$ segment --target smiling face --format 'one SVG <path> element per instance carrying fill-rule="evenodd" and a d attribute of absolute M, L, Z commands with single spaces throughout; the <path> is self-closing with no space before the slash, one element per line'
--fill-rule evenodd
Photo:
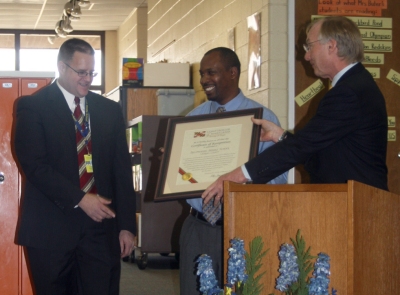
<path fill-rule="evenodd" d="M 207 96 L 208 100 L 217 102 L 222 105 L 226 104 L 228 102 L 238 95 L 239 91 L 238 84 L 238 69 L 235 67 L 226 68 L 221 59 L 219 51 L 215 51 L 205 55 L 201 61 L 200 66 L 200 75 L 201 77 L 200 82 Z"/>
<path fill-rule="evenodd" d="M 58 81 L 62 87 L 66 89 L 70 93 L 80 98 L 86 96 L 94 78 L 89 75 L 85 77 L 81 77 L 74 71 L 80 71 L 93 72 L 95 63 L 93 54 L 92 55 L 76 51 L 73 55 L 71 60 L 67 61 L 58 61 L 58 68 L 60 75 Z M 71 68 L 64 64 L 67 63 Z"/>

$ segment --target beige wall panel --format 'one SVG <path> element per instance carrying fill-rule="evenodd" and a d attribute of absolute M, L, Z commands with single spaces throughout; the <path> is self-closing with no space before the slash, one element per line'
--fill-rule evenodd
<path fill-rule="evenodd" d="M 186 0 L 182 1 L 172 0 L 148 0 L 148 13 L 136 15 L 136 11 L 119 29 L 118 33 L 120 58 L 122 52 L 146 52 L 148 62 L 157 62 L 165 59 L 169 62 L 187 62 L 191 63 L 192 83 L 196 92 L 195 99 L 196 106 L 206 99 L 199 82 L 199 62 L 206 51 L 217 46 L 228 46 L 228 30 L 235 28 L 235 47 L 242 64 L 240 86 L 244 93 L 270 108 L 277 114 L 281 121 L 282 125 L 287 125 L 287 22 L 287 0 Z M 261 87 L 251 91 L 247 91 L 247 69 L 248 47 L 247 17 L 257 12 L 261 12 L 261 52 L 262 56 L 261 75 Z M 135 33 L 128 32 L 136 26 Z M 146 18 L 146 25 L 142 24 Z"/>
<path fill-rule="evenodd" d="M 119 85 L 119 78 L 118 67 L 114 66 L 114 65 L 118 64 L 118 46 L 115 45 L 118 44 L 118 38 L 117 31 L 106 31 L 105 36 L 105 53 L 106 51 L 105 60 L 105 66 L 106 70 L 105 81 L 105 93 L 108 93 Z"/>
<path fill-rule="evenodd" d="M 251 13 L 253 14 L 262 10 L 263 6 L 262 0 L 251 0 Z"/>
<path fill-rule="evenodd" d="M 269 58 L 271 60 L 278 60 L 283 61 L 281 60 L 287 61 L 288 51 L 287 46 L 284 45 L 287 44 L 287 38 L 288 38 L 287 34 L 283 33 L 276 33 L 274 32 L 270 34 L 269 42 L 267 41 L 269 44 L 269 49 L 270 53 Z M 265 38 L 266 41 L 269 38 Z"/>
<path fill-rule="evenodd" d="M 268 19 L 269 27 L 270 25 L 270 30 L 274 32 L 283 32 L 287 33 L 287 24 L 288 20 L 287 11 L 287 5 L 282 4 L 284 5 L 276 5 L 272 6 L 273 8 L 274 13 L 270 15 L 270 18 Z"/>
<path fill-rule="evenodd" d="M 119 27 L 119 37 L 121 38 L 125 38 L 138 24 L 137 14 L 137 10 L 135 10 L 135 12 L 131 14 L 129 18 Z"/>

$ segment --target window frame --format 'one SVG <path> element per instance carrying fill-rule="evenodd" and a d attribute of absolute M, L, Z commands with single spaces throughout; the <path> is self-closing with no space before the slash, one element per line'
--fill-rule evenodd
<path fill-rule="evenodd" d="M 4 29 L 0 29 L 0 34 L 14 34 L 15 63 L 15 71 L 20 71 L 20 55 L 21 43 L 20 41 L 21 35 L 29 34 L 40 35 L 45 35 L 47 36 L 56 34 L 53 30 L 30 30 Z M 70 35 L 78 36 L 82 35 L 86 36 L 91 35 L 96 36 L 100 36 L 101 63 L 101 80 L 100 85 L 91 85 L 90 90 L 102 91 L 100 92 L 105 94 L 105 31 L 73 31 Z"/>

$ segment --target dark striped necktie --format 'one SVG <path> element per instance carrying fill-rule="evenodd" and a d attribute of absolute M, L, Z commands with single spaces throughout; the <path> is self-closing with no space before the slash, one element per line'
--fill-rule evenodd
<path fill-rule="evenodd" d="M 85 138 L 78 129 L 76 125 L 75 126 L 76 134 L 76 138 L 78 158 L 79 168 L 80 184 L 80 188 L 86 193 L 90 192 L 92 193 L 96 193 L 96 189 L 94 183 L 94 177 L 93 173 L 88 173 L 86 169 L 86 165 L 84 155 L 90 153 L 91 149 L 91 133 L 90 128 L 88 133 Z M 76 106 L 74 111 L 74 115 L 75 119 L 79 124 L 84 131 L 85 127 L 84 120 L 84 116 L 81 110 L 80 105 L 80 98 L 75 97 L 74 101 Z"/>

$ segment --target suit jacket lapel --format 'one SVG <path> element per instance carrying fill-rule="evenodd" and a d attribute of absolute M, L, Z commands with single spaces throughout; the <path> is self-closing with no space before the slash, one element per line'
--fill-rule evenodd
<path fill-rule="evenodd" d="M 99 122 L 98 113 L 96 110 L 97 107 L 98 109 L 98 104 L 95 98 L 90 91 L 88 93 L 86 96 L 87 101 L 89 109 L 90 117 L 90 124 L 92 140 L 92 146 L 93 144 L 93 134 L 95 138 L 96 138 L 96 132 Z M 93 133 L 93 130 L 95 130 L 95 136 Z"/>
<path fill-rule="evenodd" d="M 56 83 L 56 82 L 49 86 L 49 91 L 48 100 L 49 106 L 50 111 L 53 111 L 56 116 L 57 116 L 59 120 L 56 124 L 61 128 L 66 128 L 66 133 L 70 136 L 72 140 L 76 141 L 75 134 L 75 128 L 72 117 L 72 114 L 66 101 L 63 94 Z M 60 132 L 64 132 L 61 129 Z"/>

